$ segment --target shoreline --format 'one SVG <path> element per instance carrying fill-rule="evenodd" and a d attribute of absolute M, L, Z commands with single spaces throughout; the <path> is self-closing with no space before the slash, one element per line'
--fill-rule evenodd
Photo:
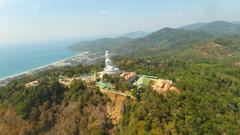
<path fill-rule="evenodd" d="M 55 64 L 55 63 L 64 62 L 64 61 L 69 59 L 75 57 L 79 56 L 81 54 L 77 54 L 77 55 L 62 59 L 55 62 L 52 62 L 52 63 L 37 67 L 36 68 L 30 69 L 26 71 L 21 72 L 16 74 L 5 77 L 0 78 L 0 81 L 4 81 L 4 80 L 19 76 L 25 74 L 27 74 L 33 72 L 37 70 L 40 70 L 49 66 L 51 66 Z"/>
<path fill-rule="evenodd" d="M 2 87 L 6 85 L 13 80 L 19 78 L 23 76 L 30 75 L 34 74 L 35 73 L 56 67 L 73 66 L 79 64 L 86 64 L 92 62 L 98 58 L 95 53 L 91 53 L 88 51 L 84 51 L 86 52 L 80 52 L 79 54 L 69 57 L 65 58 L 55 62 L 45 65 L 26 71 L 13 75 L 6 77 L 0 78 L 0 87 Z"/>

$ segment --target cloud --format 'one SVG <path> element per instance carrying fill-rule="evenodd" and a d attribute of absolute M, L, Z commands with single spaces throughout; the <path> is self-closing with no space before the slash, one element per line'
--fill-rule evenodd
<path fill-rule="evenodd" d="M 34 12 L 38 12 L 41 7 L 41 4 L 39 3 L 33 3 L 32 6 L 32 11 Z"/>
<path fill-rule="evenodd" d="M 184 16 L 184 14 L 180 12 L 175 14 L 175 15 L 179 17 Z"/>
<path fill-rule="evenodd" d="M 109 12 L 110 11 L 102 10 L 97 13 L 102 14 L 108 14 Z"/>

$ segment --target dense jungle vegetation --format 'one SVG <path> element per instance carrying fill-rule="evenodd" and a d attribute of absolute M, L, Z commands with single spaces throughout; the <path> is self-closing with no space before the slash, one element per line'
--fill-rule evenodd
<path fill-rule="evenodd" d="M 135 89 L 134 94 L 139 99 L 135 102 L 126 99 L 122 116 L 121 123 L 115 127 L 112 125 L 111 121 L 106 114 L 106 103 L 108 99 L 105 95 L 101 94 L 94 84 L 87 84 L 81 81 L 77 81 L 68 88 L 61 85 L 56 78 L 60 75 L 66 75 L 71 76 L 83 73 L 93 73 L 99 71 L 103 66 L 102 64 L 90 66 L 79 66 L 71 68 L 59 69 L 55 69 L 41 73 L 35 76 L 14 81 L 0 90 L 1 112 L 1 120 L 5 120 L 9 117 L 5 112 L 11 110 L 14 119 L 21 119 L 18 124 L 25 123 L 21 125 L 16 125 L 17 128 L 11 130 L 12 134 L 20 131 L 24 134 L 48 134 L 55 133 L 78 134 L 85 133 L 108 134 L 112 133 L 125 134 L 224 134 L 238 134 L 240 123 L 240 89 L 239 68 L 226 62 L 206 62 L 188 61 L 180 59 L 173 59 L 164 60 L 154 57 L 136 58 L 116 57 L 115 62 L 122 70 L 131 71 L 135 71 L 140 74 L 146 74 L 173 80 L 181 91 L 181 94 L 170 93 L 165 96 L 152 91 L 151 88 Z M 29 88 L 25 88 L 24 84 L 34 78 L 40 78 L 40 82 L 37 87 Z M 72 112 L 64 112 L 63 110 L 68 108 L 72 104 L 76 104 L 77 109 Z M 72 115 L 67 122 L 65 123 L 62 116 Z M 9 122 L 5 123 L 2 121 L 0 125 L 11 126 Z M 59 127 L 59 121 L 64 122 Z M 69 128 L 59 128 L 65 126 Z"/>

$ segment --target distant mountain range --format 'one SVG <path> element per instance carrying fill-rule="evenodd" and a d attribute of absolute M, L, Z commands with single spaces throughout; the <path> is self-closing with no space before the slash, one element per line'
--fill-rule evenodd
<path fill-rule="evenodd" d="M 142 31 L 134 31 L 136 32 L 132 32 L 123 34 L 116 36 L 113 35 L 106 38 L 100 38 L 95 40 L 89 41 L 86 40 L 77 42 L 72 45 L 68 47 L 68 49 L 76 51 L 91 51 L 96 52 L 94 51 L 100 52 L 104 51 L 108 49 L 115 50 L 119 48 L 120 48 L 129 42 L 135 40 L 133 39 L 142 38 L 150 34 Z"/>
<path fill-rule="evenodd" d="M 92 41 L 81 41 L 74 44 L 68 47 L 68 49 L 75 51 L 85 51 L 100 52 L 104 52 L 106 50 L 116 50 L 121 47 L 134 40 L 133 38 L 121 37 L 117 37 L 119 38 L 102 38 Z"/>
<path fill-rule="evenodd" d="M 196 24 L 185 25 L 179 28 L 182 28 L 180 29 L 191 30 L 196 30 L 202 27 L 204 27 L 209 23 L 194 23 Z"/>
<path fill-rule="evenodd" d="M 196 30 L 202 28 L 200 27 L 205 27 L 210 24 L 215 24 L 213 23 L 217 24 L 216 23 L 222 24 L 220 23 L 230 25 L 235 24 L 240 25 L 240 21 L 229 22 L 223 21 L 213 21 L 215 22 L 205 23 L 196 23 L 188 25 L 185 25 L 179 28 L 181 28 L 187 30 Z"/>
<path fill-rule="evenodd" d="M 191 48 L 196 48 L 195 46 L 203 45 L 204 44 L 209 45 L 217 40 L 222 38 L 226 40 L 229 38 L 234 41 L 236 39 L 240 37 L 240 25 L 236 22 L 214 21 L 216 22 L 204 23 L 199 23 L 188 25 L 183 26 L 177 29 L 169 28 L 164 28 L 150 34 L 147 34 L 143 32 L 136 32 L 130 33 L 125 36 L 117 38 L 107 38 L 99 39 L 94 41 L 90 41 L 80 42 L 70 46 L 68 49 L 79 51 L 86 51 L 103 52 L 106 50 L 110 50 L 118 54 L 127 54 L 143 56 L 159 55 L 163 55 L 167 53 L 169 54 L 185 50 Z M 129 38 L 132 37 L 137 37 L 138 33 L 140 35 L 146 35 L 148 36 L 140 36 L 140 38 Z"/>
<path fill-rule="evenodd" d="M 232 22 L 232 23 L 240 25 L 240 21 L 234 21 L 236 22 Z"/>
<path fill-rule="evenodd" d="M 181 48 L 189 46 L 197 42 L 206 40 L 211 36 L 207 34 L 201 32 L 189 31 L 181 29 L 164 28 L 164 29 L 159 30 L 143 38 L 139 38 L 130 42 L 129 42 L 124 46 L 118 50 L 118 53 L 140 54 L 151 55 L 165 52 L 166 50 L 177 48 Z"/>
<path fill-rule="evenodd" d="M 139 38 L 147 36 L 147 35 L 151 33 L 147 33 L 142 31 L 133 31 L 135 32 L 126 33 L 120 36 L 121 37 L 134 38 Z"/>
<path fill-rule="evenodd" d="M 233 23 L 222 21 L 214 21 L 216 22 L 206 23 L 200 23 L 188 25 L 181 27 L 182 29 L 189 30 L 197 31 L 206 33 L 210 34 L 214 36 L 220 36 L 228 34 L 234 35 L 235 34 L 239 34 L 240 32 L 240 26 L 237 21 Z"/>

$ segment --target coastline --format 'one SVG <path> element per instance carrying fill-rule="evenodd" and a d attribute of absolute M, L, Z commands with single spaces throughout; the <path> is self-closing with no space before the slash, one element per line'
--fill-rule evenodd
<path fill-rule="evenodd" d="M 95 53 L 91 53 L 88 51 L 87 51 L 77 54 L 77 55 L 62 59 L 58 61 L 42 66 L 26 71 L 13 75 L 6 77 L 0 78 L 0 87 L 2 87 L 6 85 L 13 80 L 14 80 L 27 75 L 31 75 L 38 72 L 53 68 L 60 67 L 68 66 L 72 66 L 80 64 L 87 64 L 92 62 L 98 59 L 98 58 Z"/>
<path fill-rule="evenodd" d="M 0 78 L 0 81 L 4 81 L 4 80 L 19 76 L 25 74 L 27 74 L 33 72 L 37 70 L 40 70 L 49 66 L 51 66 L 55 64 L 55 63 L 64 62 L 64 61 L 69 59 L 80 55 L 81 54 L 77 54 L 77 55 L 66 58 L 52 63 L 48 64 L 35 68 L 22 72 L 12 75 L 5 77 Z"/>

